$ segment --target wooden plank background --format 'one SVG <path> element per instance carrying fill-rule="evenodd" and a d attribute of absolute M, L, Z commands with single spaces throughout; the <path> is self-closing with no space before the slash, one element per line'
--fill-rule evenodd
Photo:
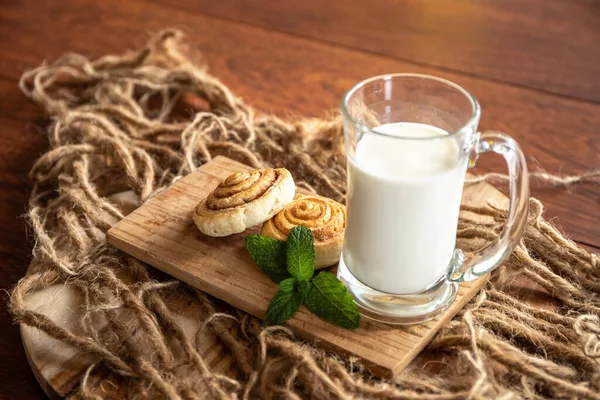
<path fill-rule="evenodd" d="M 502 129 L 519 140 L 534 170 L 534 160 L 550 172 L 577 173 L 600 165 L 600 4 L 594 0 L 452 0 L 383 0 L 379 2 L 310 0 L 300 2 L 292 0 L 144 0 L 116 1 L 69 0 L 50 2 L 38 0 L 4 0 L 0 5 L 0 203 L 4 206 L 0 215 L 0 288 L 9 289 L 24 273 L 30 260 L 31 242 L 23 216 L 31 186 L 26 173 L 48 144 L 40 129 L 46 120 L 44 113 L 21 94 L 16 84 L 23 71 L 72 50 L 94 57 L 143 45 L 150 32 L 173 25 L 188 33 L 192 52 L 209 65 L 212 72 L 257 109 L 284 117 L 320 116 L 337 107 L 342 94 L 360 79 L 385 72 L 418 72 L 438 75 L 455 81 L 477 96 L 483 108 L 482 129 Z M 600 187 L 586 184 L 570 192 L 533 186 L 533 193 L 547 206 L 547 215 L 576 241 L 591 248 L 600 249 Z M 0 340 L 0 398 L 45 398 L 27 364 L 16 326 L 10 326 L 10 317 L 2 301 Z M 492 170 L 503 171 L 501 160 L 482 156 L 477 172 Z"/>

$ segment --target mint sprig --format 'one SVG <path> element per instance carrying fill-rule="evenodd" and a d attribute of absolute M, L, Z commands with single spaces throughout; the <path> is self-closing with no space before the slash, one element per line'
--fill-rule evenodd
<path fill-rule="evenodd" d="M 297 286 L 297 290 L 302 294 L 303 302 L 304 303 L 309 293 L 312 286 L 312 282 L 310 281 L 301 281 L 303 282 L 299 282 Z"/>
<path fill-rule="evenodd" d="M 360 315 L 357 307 L 343 283 L 330 273 L 326 272 L 320 272 L 312 281 L 312 285 L 304 303 L 311 312 L 323 319 L 330 321 L 334 321 L 338 325 L 345 328 L 357 328 L 359 325 Z"/>
<path fill-rule="evenodd" d="M 292 276 L 287 272 L 286 254 L 286 242 L 281 241 L 258 235 L 250 235 L 245 238 L 247 248 L 253 260 L 274 282 L 278 283 Z"/>
<path fill-rule="evenodd" d="M 295 278 L 299 281 L 307 281 L 313 276 L 314 272 L 315 260 L 314 237 L 311 230 L 302 226 L 296 226 L 291 229 L 288 235 L 286 243 L 287 263 L 287 271 Z"/>
<path fill-rule="evenodd" d="M 282 324 L 294 315 L 303 304 L 317 316 L 332 323 L 345 328 L 355 328 L 359 326 L 360 315 L 357 306 L 341 281 L 328 272 L 321 272 L 313 280 L 315 261 L 314 236 L 308 228 L 301 226 L 291 228 L 286 242 L 280 241 L 257 235 L 251 235 L 246 238 L 246 246 L 252 258 L 271 279 L 279 284 L 279 292 L 275 294 L 271 300 L 266 313 L 266 322 L 271 325 Z"/>
<path fill-rule="evenodd" d="M 296 291 L 283 291 L 281 290 L 275 294 L 271 300 L 266 313 L 266 322 L 270 325 L 278 325 L 282 324 L 294 315 L 301 306 L 303 301 L 302 294 Z"/>
<path fill-rule="evenodd" d="M 289 278 L 284 280 L 279 283 L 279 287 L 280 291 L 285 292 L 291 292 L 295 290 L 297 285 L 297 280 L 293 278 Z"/>

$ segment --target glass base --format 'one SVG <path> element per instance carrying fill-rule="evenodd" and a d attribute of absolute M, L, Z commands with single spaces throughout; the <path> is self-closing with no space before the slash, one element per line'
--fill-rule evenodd
<path fill-rule="evenodd" d="M 339 264 L 337 276 L 345 285 L 357 304 L 363 317 L 376 321 L 394 325 L 410 325 L 422 323 L 431 320 L 446 310 L 452 303 L 456 297 L 458 288 L 456 283 L 448 281 L 445 276 L 425 290 L 421 292 L 409 294 L 392 294 L 379 291 L 365 285 L 356 279 L 344 263 L 342 254 Z"/>

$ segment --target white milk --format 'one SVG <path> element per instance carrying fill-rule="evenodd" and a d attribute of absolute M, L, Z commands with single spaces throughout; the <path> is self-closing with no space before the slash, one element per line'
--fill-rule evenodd
<path fill-rule="evenodd" d="M 373 130 L 391 135 L 413 138 L 442 137 L 438 139 L 420 140 L 408 140 L 367 133 L 359 141 L 356 148 L 355 160 L 349 160 L 348 224 L 345 234 L 343 257 L 344 263 L 357 279 L 376 290 L 397 294 L 406 294 L 422 291 L 445 275 L 454 251 L 459 210 L 466 169 L 466 160 L 460 160 L 459 149 L 455 140 L 447 137 L 447 132 L 438 128 L 418 123 L 393 123 L 379 126 Z"/>

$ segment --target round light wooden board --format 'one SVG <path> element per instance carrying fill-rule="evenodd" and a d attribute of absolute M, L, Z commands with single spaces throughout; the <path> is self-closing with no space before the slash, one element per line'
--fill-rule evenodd
<path fill-rule="evenodd" d="M 21 324 L 21 337 L 28 361 L 39 383 L 47 395 L 52 399 L 71 398 L 78 398 L 79 383 L 89 367 L 94 363 L 94 359 L 66 344 L 57 340 L 38 330 Z M 83 311 L 82 306 L 83 302 L 79 293 L 71 287 L 62 285 L 55 285 L 26 297 L 25 301 L 28 307 L 47 316 L 60 326 L 75 333 L 80 332 L 78 322 Z M 197 342 L 208 363 L 215 371 L 232 372 L 233 361 L 222 344 L 210 329 L 203 329 Z M 192 342 L 196 340 L 195 336 L 202 324 L 202 320 L 197 309 L 188 303 L 187 297 L 174 295 L 170 295 L 166 300 L 170 306 L 179 311 L 178 322 Z M 97 374 L 91 374 L 90 379 L 95 380 L 94 385 L 105 395 L 109 393 L 115 398 L 125 398 L 124 393 L 120 392 L 119 381 L 114 377 Z M 126 214 L 135 209 L 134 198 L 129 191 L 111 196 L 111 200 Z M 27 275 L 35 273 L 38 263 L 34 258 L 28 269 Z M 120 277 L 126 281 L 128 277 Z"/>

